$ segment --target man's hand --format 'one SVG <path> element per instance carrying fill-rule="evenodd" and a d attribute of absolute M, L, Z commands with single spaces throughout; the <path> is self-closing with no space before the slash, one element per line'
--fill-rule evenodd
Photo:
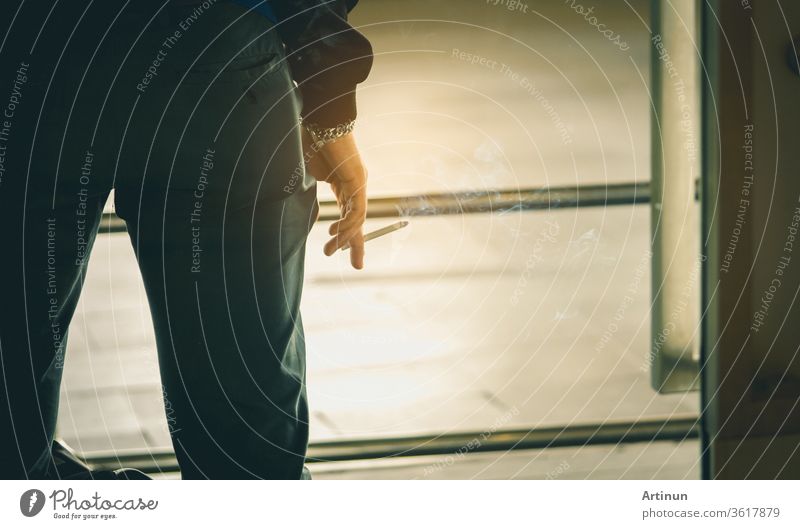
<path fill-rule="evenodd" d="M 317 180 L 327 182 L 332 187 L 341 211 L 340 219 L 330 226 L 329 233 L 332 237 L 324 246 L 324 253 L 329 256 L 348 243 L 350 244 L 350 258 L 352 266 L 357 269 L 363 269 L 364 253 L 363 226 L 366 218 L 367 206 L 366 190 L 367 186 L 367 171 L 364 165 L 352 134 L 347 135 L 323 146 L 315 151 L 307 133 L 303 130 L 303 138 L 306 168 Z"/>

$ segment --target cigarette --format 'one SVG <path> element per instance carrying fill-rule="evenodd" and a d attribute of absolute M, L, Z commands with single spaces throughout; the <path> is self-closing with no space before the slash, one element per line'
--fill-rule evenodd
<path fill-rule="evenodd" d="M 364 236 L 364 242 L 366 242 L 376 238 L 393 232 L 403 228 L 410 223 L 407 221 L 399 221 L 397 222 L 369 233 Z M 341 248 L 341 252 L 350 248 L 350 244 L 349 242 Z"/>

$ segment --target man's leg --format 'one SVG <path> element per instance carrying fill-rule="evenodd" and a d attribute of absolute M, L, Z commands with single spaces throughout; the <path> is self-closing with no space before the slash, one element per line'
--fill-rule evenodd
<path fill-rule="evenodd" d="M 29 1 L 11 18 L 0 56 L 0 91 L 3 95 L 3 129 L 0 151 L 0 304 L 0 478 L 42 478 L 59 477 L 53 466 L 51 448 L 57 417 L 59 391 L 68 328 L 78 300 L 90 252 L 110 186 L 108 176 L 113 168 L 120 129 L 110 111 L 114 104 L 103 105 L 114 69 L 104 70 L 94 59 L 117 47 L 108 42 L 100 46 L 101 38 L 119 7 L 109 2 L 85 12 L 62 2 L 49 10 Z"/>
<path fill-rule="evenodd" d="M 212 203 L 203 203 L 201 220 L 194 226 L 187 222 L 186 205 L 195 203 L 191 192 L 169 192 L 163 218 L 153 198 L 148 198 L 148 208 L 155 213 L 129 220 L 129 230 L 139 261 L 155 323 L 168 424 L 184 479 L 296 479 L 301 477 L 308 438 L 308 415 L 305 390 L 305 345 L 299 308 L 302 289 L 305 238 L 317 214 L 314 187 L 281 201 L 264 201 L 231 211 Z"/>
<path fill-rule="evenodd" d="M 87 268 L 87 261 L 107 193 L 85 195 L 86 210 L 77 204 L 78 194 L 60 191 L 53 209 L 51 192 L 33 191 L 25 198 L 24 189 L 9 184 L 0 195 L 0 224 L 3 228 L 3 256 L 0 260 L 0 299 L 4 300 L 0 323 L 0 449 L 0 477 L 7 479 L 57 478 L 50 451 L 55 431 L 68 328 L 78 300 Z"/>
<path fill-rule="evenodd" d="M 166 73 L 143 94 L 133 117 L 122 166 L 142 168 L 116 184 L 117 213 L 126 220 L 146 288 L 156 332 L 167 422 L 184 478 L 301 478 L 308 436 L 308 415 L 305 392 L 305 349 L 299 309 L 302 288 L 305 239 L 317 213 L 316 188 L 304 175 L 298 124 L 299 104 L 278 37 L 263 17 L 232 5 L 216 5 L 170 53 L 171 67 L 188 70 L 182 81 L 172 81 Z M 165 30 L 188 15 L 177 10 L 166 23 Z"/>

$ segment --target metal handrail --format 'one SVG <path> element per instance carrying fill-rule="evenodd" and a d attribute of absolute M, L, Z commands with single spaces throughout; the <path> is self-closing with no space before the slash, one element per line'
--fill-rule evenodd
<path fill-rule="evenodd" d="M 663 441 L 682 441 L 699 437 L 699 418 L 693 415 L 674 415 L 667 417 L 643 419 L 632 421 L 616 421 L 527 429 L 499 429 L 495 431 L 471 431 L 404 437 L 326 441 L 310 443 L 307 460 L 312 463 L 438 455 L 447 455 L 464 452 L 473 453 L 561 447 Z M 82 454 L 84 461 L 95 470 L 112 469 L 123 467 L 134 467 L 149 473 L 177 472 L 179 468 L 174 453 L 167 448 L 157 450 L 115 451 L 98 452 Z"/>
<path fill-rule="evenodd" d="M 650 200 L 650 182 L 630 182 L 613 184 L 598 184 L 579 186 L 560 186 L 514 189 L 483 190 L 428 194 L 409 196 L 372 198 L 368 200 L 368 218 L 383 218 L 463 214 L 492 213 L 501 214 L 516 211 L 645 204 Z M 104 213 L 101 222 L 100 233 L 120 233 L 126 231 L 125 222 L 113 213 Z M 335 201 L 321 201 L 319 221 L 333 221 L 340 218 L 339 209 Z"/>

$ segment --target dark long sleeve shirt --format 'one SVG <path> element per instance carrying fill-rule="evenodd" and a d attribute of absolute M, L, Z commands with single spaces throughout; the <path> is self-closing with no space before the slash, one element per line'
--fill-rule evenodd
<path fill-rule="evenodd" d="M 322 128 L 334 127 L 348 123 L 355 119 L 357 114 L 355 94 L 356 85 L 366 79 L 371 69 L 373 57 L 372 48 L 368 40 L 348 23 L 348 14 L 359 0 L 270 0 L 263 13 L 274 20 L 278 32 L 285 45 L 292 74 L 303 96 L 302 119 L 307 123 Z M 258 10 L 258 3 L 253 0 L 234 0 Z"/>

